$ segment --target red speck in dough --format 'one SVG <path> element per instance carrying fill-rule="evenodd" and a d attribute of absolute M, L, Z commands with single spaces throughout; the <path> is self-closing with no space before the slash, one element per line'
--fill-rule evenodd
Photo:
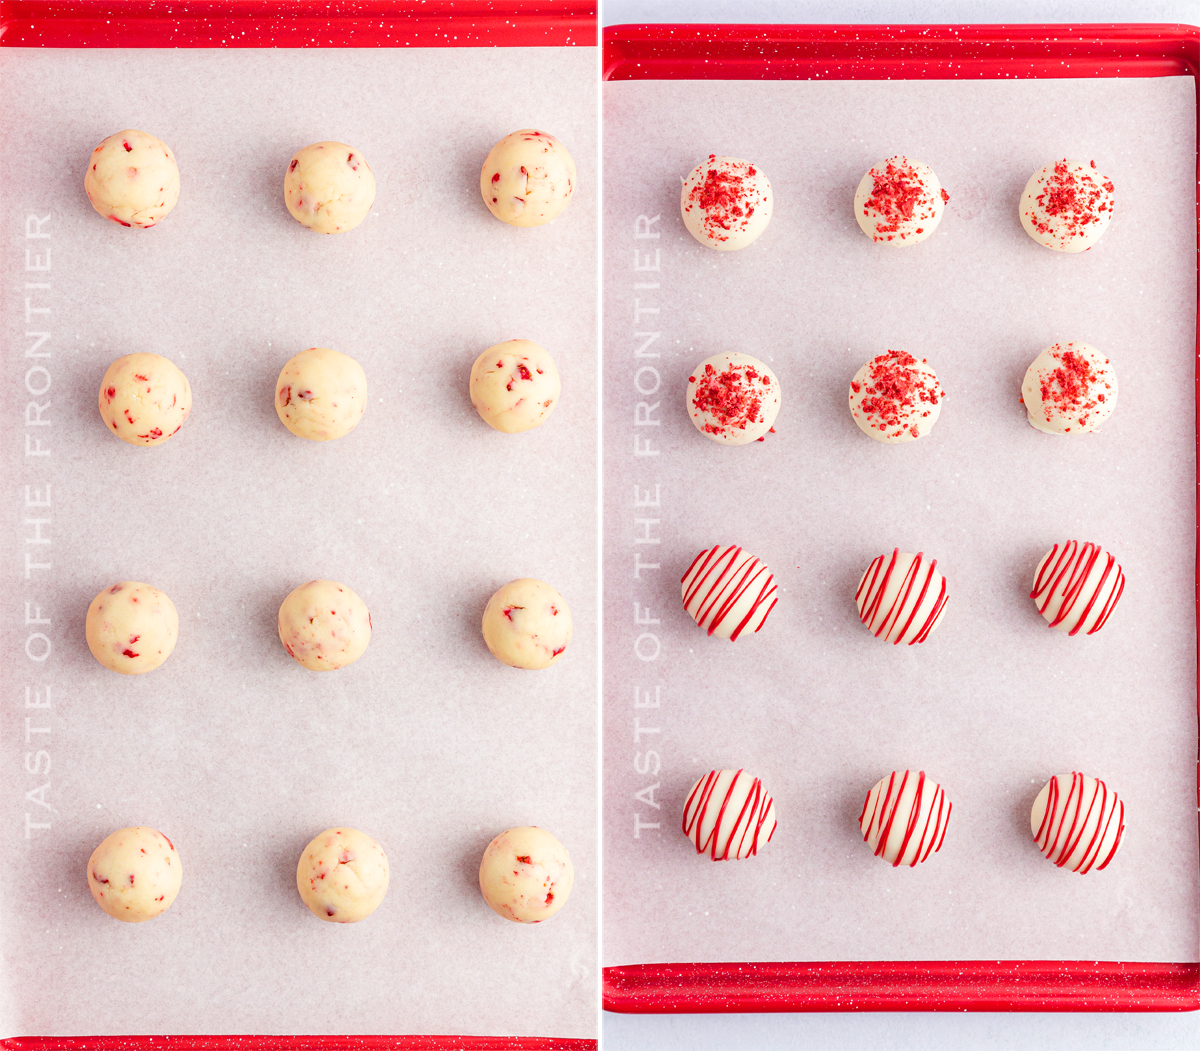
<path fill-rule="evenodd" d="M 116 392 L 114 387 L 109 387 L 106 391 L 106 399 L 110 400 L 114 397 Z"/>
<path fill-rule="evenodd" d="M 123 655 L 130 658 L 135 658 L 139 656 L 139 654 L 134 652 L 131 649 L 127 648 L 123 650 Z"/>
<path fill-rule="evenodd" d="M 290 404 L 291 396 L 291 388 L 289 384 L 280 390 L 279 395 L 283 405 L 286 406 Z"/>
<path fill-rule="evenodd" d="M 500 174 L 498 172 L 493 175 L 491 181 L 493 184 L 497 183 L 500 179 Z"/>
<path fill-rule="evenodd" d="M 294 171 L 298 163 L 298 159 L 293 158 L 290 164 L 289 168 L 289 172 Z"/>
<path fill-rule="evenodd" d="M 128 142 L 123 140 L 122 144 L 127 152 L 132 152 L 132 148 Z"/>

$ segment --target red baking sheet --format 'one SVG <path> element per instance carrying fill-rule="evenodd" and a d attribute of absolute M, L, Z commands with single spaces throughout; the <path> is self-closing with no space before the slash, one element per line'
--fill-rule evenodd
<path fill-rule="evenodd" d="M 622 25 L 604 29 L 603 72 L 605 80 L 730 80 L 1071 78 L 1189 76 L 1196 80 L 1200 120 L 1200 28 L 1183 25 L 900 26 Z M 1200 1009 L 1200 963 L 1124 963 L 1116 961 L 977 961 L 708 963 L 645 964 L 604 968 L 603 1003 L 606 1010 L 634 1013 L 871 1010 L 1155 1011 Z M 1200 407 L 1200 341 L 1198 337 L 1196 375 Z"/>

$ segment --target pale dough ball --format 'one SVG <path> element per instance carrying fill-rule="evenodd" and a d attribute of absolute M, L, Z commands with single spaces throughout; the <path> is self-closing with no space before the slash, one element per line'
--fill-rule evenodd
<path fill-rule="evenodd" d="M 862 366 L 851 380 L 849 394 L 849 407 L 856 424 L 867 435 L 877 441 L 887 443 L 902 443 L 916 440 L 928 434 L 940 415 L 945 394 L 934 371 L 926 359 L 917 359 L 907 352 L 888 350 Z"/>
<path fill-rule="evenodd" d="M 99 393 L 99 409 L 106 428 L 127 443 L 140 446 L 150 446 L 164 443 L 178 431 L 190 413 L 192 402 L 192 392 L 187 378 L 169 359 L 153 353 L 137 353 L 118 358 L 110 365 L 103 378 Z"/>
<path fill-rule="evenodd" d="M 506 584 L 491 597 L 483 613 L 482 630 L 484 639 L 491 653 L 503 663 L 511 667 L 532 670 L 544 669 L 557 662 L 571 641 L 572 633 L 571 613 L 561 594 L 548 584 L 534 578 L 521 578 Z"/>
<path fill-rule="evenodd" d="M 561 142 L 546 132 L 525 128 L 501 139 L 488 154 L 481 171 L 480 188 L 485 203 L 495 217 L 513 226 L 532 227 L 550 222 L 563 212 L 571 200 L 577 179 L 575 162 Z"/>
<path fill-rule="evenodd" d="M 314 580 L 294 589 L 283 601 L 278 613 L 278 631 L 280 639 L 290 655 L 307 669 L 319 671 L 339 669 L 356 661 L 365 651 L 370 641 L 372 630 L 370 615 L 361 599 L 347 587 L 333 581 Z"/>
<path fill-rule="evenodd" d="M 1033 174 L 1026 185 L 1019 204 L 1019 217 L 1025 231 L 1040 245 L 1059 252 L 1076 253 L 1087 250 L 1100 238 L 1112 219 L 1114 203 L 1114 184 L 1098 170 L 1094 160 L 1084 162 L 1062 159 L 1046 166 Z"/>
<path fill-rule="evenodd" d="M 681 197 L 681 213 L 686 228 L 700 244 L 721 251 L 737 250 L 748 246 L 764 232 L 772 216 L 773 198 L 770 184 L 765 174 L 752 163 L 740 159 L 710 154 L 707 160 L 696 167 L 684 181 Z"/>
<path fill-rule="evenodd" d="M 296 153 L 290 162 L 284 180 L 285 202 L 290 213 L 301 224 L 319 233 L 330 234 L 350 231 L 361 223 L 373 205 L 376 189 L 373 173 L 361 153 L 340 142 L 326 141 L 307 146 Z"/>
<path fill-rule="evenodd" d="M 389 882 L 389 866 L 385 851 L 370 837 L 354 828 L 327 829 L 312 840 L 304 849 L 297 864 L 296 883 L 301 899 L 313 914 L 328 922 L 353 923 L 364 919 L 373 913 L 383 901 Z"/>
<path fill-rule="evenodd" d="M 781 406 L 781 388 L 778 380 L 767 365 L 752 356 L 736 352 L 723 352 L 703 360 L 690 374 L 686 396 L 686 406 L 695 427 L 713 441 L 723 444 L 740 445 L 763 440 L 772 429 Z"/>
<path fill-rule="evenodd" d="M 180 890 L 182 878 L 181 860 L 171 841 L 162 833 L 148 827 L 130 827 L 115 831 L 102 841 L 92 854 L 87 867 L 88 886 L 94 898 L 104 911 L 114 918 L 125 922 L 136 923 L 155 918 L 172 904 Z"/>
<path fill-rule="evenodd" d="M 1116 408 L 1118 390 L 1117 377 L 1109 359 L 1094 347 L 1079 341 L 1055 344 L 1041 352 L 1030 365 L 1022 383 L 1022 398 L 1031 426 L 1046 433 L 1079 435 L 1097 430 Z"/>
<path fill-rule="evenodd" d="M 95 659 L 107 668 L 125 675 L 138 675 L 154 670 L 168 659 L 178 639 L 179 620 L 176 609 L 169 597 L 149 584 L 125 580 L 107 588 L 93 599 L 86 616 L 85 633 L 88 646 Z"/>
<path fill-rule="evenodd" d="M 485 850 L 479 870 L 480 889 L 487 904 L 502 917 L 519 923 L 538 923 L 555 914 L 567 901 L 573 885 L 573 867 L 567 851 L 554 835 L 538 827 L 521 827 L 508 830 L 495 837 Z"/>
<path fill-rule="evenodd" d="M 178 201 L 180 186 L 179 172 L 173 153 L 162 141 L 144 132 L 129 129 L 111 136 L 96 147 L 90 158 L 84 184 L 89 201 L 99 214 L 126 227 L 150 228 L 168 214 Z"/>
<path fill-rule="evenodd" d="M 363 416 L 367 401 L 367 383 L 364 371 L 355 359 L 329 348 L 311 348 L 297 354 L 284 365 L 276 384 L 275 408 L 282 423 L 296 436 L 317 441 L 326 441 L 341 437 L 353 430 Z"/>
<path fill-rule="evenodd" d="M 860 227 L 874 242 L 894 246 L 907 246 L 917 244 L 930 236 L 939 224 L 949 196 L 929 166 L 902 156 L 895 156 L 871 168 L 863 177 L 856 191 L 854 202 L 855 217 Z"/>
<path fill-rule="evenodd" d="M 540 345 L 528 340 L 513 339 L 489 348 L 477 358 L 471 370 L 469 388 L 472 403 L 483 420 L 496 430 L 506 433 L 517 433 L 539 426 L 548 418 L 560 397 L 561 385 L 558 371 L 551 357 Z"/>

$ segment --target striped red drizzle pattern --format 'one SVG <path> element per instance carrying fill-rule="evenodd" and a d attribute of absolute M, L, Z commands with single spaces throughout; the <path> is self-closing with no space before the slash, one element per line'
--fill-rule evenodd
<path fill-rule="evenodd" d="M 895 867 L 904 864 L 914 867 L 940 848 L 944 839 L 952 806 L 940 785 L 928 779 L 923 771 L 914 774 L 907 771 L 893 772 L 875 785 L 868 793 L 859 820 L 864 839 L 874 850 L 875 856 L 882 857 Z"/>
<path fill-rule="evenodd" d="M 1093 543 L 1072 541 L 1060 545 L 1056 543 L 1039 564 L 1030 596 L 1051 627 L 1066 631 L 1074 637 L 1086 623 L 1090 625 L 1085 632 L 1090 635 L 1102 628 L 1121 597 L 1124 586 L 1124 574 L 1115 557 Z"/>
<path fill-rule="evenodd" d="M 1041 852 L 1059 867 L 1069 867 L 1073 872 L 1086 873 L 1093 868 L 1104 869 L 1119 849 L 1125 831 L 1123 802 L 1100 780 L 1074 772 L 1069 775 L 1057 775 L 1048 782 L 1035 801 L 1031 816 L 1031 830 Z M 1039 816 L 1039 803 L 1045 808 Z"/>
<path fill-rule="evenodd" d="M 705 629 L 708 635 L 736 640 L 745 628 L 751 627 L 754 632 L 760 630 L 777 601 L 777 590 L 772 572 L 758 559 L 746 553 L 739 546 L 731 545 L 722 549 L 716 546 L 697 555 L 682 578 L 682 597 L 685 608 L 700 627 Z"/>
<path fill-rule="evenodd" d="M 756 855 L 759 845 L 769 842 L 777 826 L 772 798 L 764 789 L 761 780 L 739 771 L 712 771 L 694 785 L 684 808 L 682 830 L 694 844 L 698 853 L 708 853 L 713 860 L 741 859 Z"/>
<path fill-rule="evenodd" d="M 897 547 L 890 557 L 881 554 L 872 562 L 860 581 L 855 597 L 862 622 L 878 637 L 897 645 L 904 641 L 910 645 L 924 642 L 942 616 L 948 597 L 945 578 L 936 571 L 937 559 L 925 563 L 922 551 L 915 555 L 899 552 Z M 886 603 L 889 593 L 894 590 L 890 603 Z"/>

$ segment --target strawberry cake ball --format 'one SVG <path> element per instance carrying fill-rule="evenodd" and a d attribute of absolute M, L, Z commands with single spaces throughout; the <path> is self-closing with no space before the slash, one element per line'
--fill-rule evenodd
<path fill-rule="evenodd" d="M 487 604 L 482 619 L 482 633 L 489 650 L 502 663 L 511 667 L 529 670 L 542 670 L 558 662 L 573 638 L 571 612 L 561 594 L 545 582 L 532 578 L 522 578 L 510 582 L 495 592 Z"/>
<path fill-rule="evenodd" d="M 123 227 L 150 228 L 166 216 L 178 202 L 180 188 L 179 170 L 173 153 L 160 139 L 141 131 L 128 129 L 107 138 L 96 147 L 90 158 L 84 181 L 85 192 L 97 213 Z"/>
<path fill-rule="evenodd" d="M 942 787 L 927 777 L 925 773 L 906 770 L 892 772 L 873 786 L 868 793 L 859 820 L 860 830 L 874 854 L 896 867 L 903 865 L 914 867 L 940 849 L 945 836 L 952 807 Z"/>
<path fill-rule="evenodd" d="M 292 357 L 281 370 L 275 388 L 275 409 L 280 420 L 289 431 L 299 437 L 315 441 L 329 441 L 345 436 L 357 426 L 365 411 L 368 392 L 365 372 L 355 359 L 330 348 L 310 348 Z"/>
<path fill-rule="evenodd" d="M 1040 245 L 1058 252 L 1077 253 L 1090 249 L 1107 228 L 1113 216 L 1114 188 L 1113 182 L 1099 171 L 1094 160 L 1084 162 L 1063 159 L 1044 166 L 1030 177 L 1019 203 L 1019 217 L 1024 230 Z"/>
<path fill-rule="evenodd" d="M 698 553 L 681 579 L 682 599 L 685 610 L 708 635 L 735 641 L 746 631 L 754 633 L 761 629 L 778 600 L 777 589 L 773 574 L 762 561 L 735 545 L 719 546 Z"/>
<path fill-rule="evenodd" d="M 541 346 L 529 340 L 514 339 L 488 348 L 474 361 L 469 380 L 469 392 L 472 404 L 483 420 L 496 430 L 505 433 L 518 433 L 534 428 L 545 422 L 557 404 L 561 393 L 561 381 L 553 359 Z"/>
<path fill-rule="evenodd" d="M 168 596 L 150 585 L 134 581 L 123 581 L 110 586 L 96 596 L 89 606 L 85 621 L 85 636 L 90 651 L 97 661 L 105 667 L 124 675 L 140 675 L 158 668 L 171 655 L 178 639 L 179 621 L 177 610 Z"/>
<path fill-rule="evenodd" d="M 363 601 L 349 588 L 334 581 L 314 580 L 294 589 L 282 602 L 278 615 L 278 632 L 280 640 L 291 657 L 305 668 L 316 671 L 335 670 L 347 666 L 361 657 L 370 642 L 372 627 L 370 615 Z"/>
<path fill-rule="evenodd" d="M 169 908 L 178 895 L 182 880 L 182 865 L 177 851 L 170 839 L 156 830 L 145 827 L 130 827 L 117 830 L 104 839 L 91 855 L 87 867 L 88 885 L 94 899 L 107 914 L 123 922 L 138 923 L 153 919 Z"/>
<path fill-rule="evenodd" d="M 864 364 L 850 381 L 849 406 L 855 424 L 870 438 L 883 443 L 905 443 L 923 437 L 931 431 L 940 414 L 945 393 L 927 359 L 917 359 L 912 355 L 898 350 L 889 350 Z"/>
<path fill-rule="evenodd" d="M 756 165 L 741 159 L 710 154 L 707 160 L 696 166 L 684 181 L 681 197 L 681 213 L 685 227 L 698 242 L 717 251 L 733 251 L 747 247 L 764 232 L 771 219 L 773 204 L 773 195 L 768 178 Z"/>
<path fill-rule="evenodd" d="M 876 243 L 897 247 L 914 245 L 928 238 L 939 225 L 949 196 L 929 166 L 903 156 L 894 156 L 872 167 L 862 178 L 855 193 L 854 204 L 855 217 L 862 231 Z"/>
<path fill-rule="evenodd" d="M 289 212 L 299 223 L 316 232 L 326 234 L 347 232 L 358 226 L 366 217 L 374 202 L 376 190 L 374 175 L 362 154 L 344 143 L 333 141 L 324 141 L 307 146 L 296 153 L 290 161 L 284 177 L 284 198 Z"/>
<path fill-rule="evenodd" d="M 1026 408 L 1030 425 L 1046 434 L 1077 435 L 1095 431 L 1115 410 L 1118 392 L 1117 377 L 1109 359 L 1094 347 L 1079 341 L 1055 344 L 1041 352 L 1028 368 L 1021 387 L 1021 400 Z"/>
<path fill-rule="evenodd" d="M 728 445 L 741 445 L 764 440 L 767 433 L 771 432 L 781 406 L 781 391 L 779 381 L 768 366 L 750 355 L 734 352 L 722 352 L 699 363 L 689 376 L 686 399 L 688 413 L 697 430 L 715 442 Z"/>
<path fill-rule="evenodd" d="M 1125 804 L 1100 780 L 1074 772 L 1052 777 L 1040 791 L 1033 804 L 1030 817 L 1031 831 L 1040 851 L 1057 866 L 1081 874 L 1104 869 L 1118 852 L 1125 830 Z"/>
<path fill-rule="evenodd" d="M 1125 580 L 1122 568 L 1113 555 L 1093 543 L 1072 540 L 1052 547 L 1038 564 L 1030 596 L 1050 626 L 1073 636 L 1081 632 L 1090 636 L 1104 627 L 1123 594 Z"/>
<path fill-rule="evenodd" d="M 573 865 L 565 848 L 555 836 L 544 829 L 530 826 L 509 829 L 495 837 L 484 851 L 479 870 L 479 883 L 482 895 L 490 908 L 505 919 L 520 923 L 538 923 L 552 916 L 566 904 L 573 886 Z"/>
<path fill-rule="evenodd" d="M 691 789 L 684 807 L 682 830 L 692 843 L 699 854 L 706 854 L 713 860 L 745 859 L 756 855 L 760 847 L 769 842 L 777 827 L 777 820 L 772 796 L 766 791 L 760 779 L 739 769 L 714 771 L 699 779 Z"/>
<path fill-rule="evenodd" d="M 108 368 L 101 382 L 99 393 L 99 410 L 106 429 L 127 443 L 138 446 L 153 446 L 162 444 L 178 432 L 190 413 L 192 402 L 192 390 L 186 377 L 169 359 L 153 353 L 136 353 L 116 359 Z"/>
<path fill-rule="evenodd" d="M 389 884 L 389 867 L 386 855 L 377 842 L 361 831 L 345 827 L 328 829 L 312 839 L 304 849 L 297 864 L 296 883 L 300 897 L 309 910 L 321 920 L 337 923 L 357 923 L 372 914 L 383 901 Z"/>
<path fill-rule="evenodd" d="M 531 129 L 523 129 L 512 133 L 498 142 L 487 155 L 480 175 L 480 190 L 486 206 L 495 217 L 512 226 L 531 227 L 543 225 L 558 217 L 571 201 L 577 182 L 576 163 L 561 142 L 547 132 Z"/>

